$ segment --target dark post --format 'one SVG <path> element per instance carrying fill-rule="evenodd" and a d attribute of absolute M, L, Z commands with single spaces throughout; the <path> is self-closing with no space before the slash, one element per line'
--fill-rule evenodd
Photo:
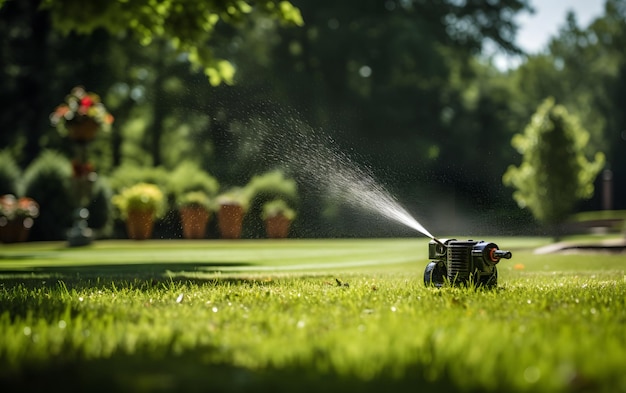
<path fill-rule="evenodd" d="M 67 232 L 68 244 L 71 247 L 82 246 L 91 244 L 93 237 L 93 233 L 92 229 L 88 227 L 89 212 L 87 207 L 91 198 L 93 185 L 97 177 L 97 175 L 87 158 L 88 152 L 88 143 L 91 141 L 83 140 L 74 140 L 76 149 L 76 156 L 72 163 L 73 169 L 73 184 L 76 198 L 77 208 L 74 214 L 74 219 L 72 227 Z"/>

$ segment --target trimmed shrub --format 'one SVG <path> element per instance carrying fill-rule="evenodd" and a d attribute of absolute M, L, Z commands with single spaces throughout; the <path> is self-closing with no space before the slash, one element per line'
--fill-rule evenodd
<path fill-rule="evenodd" d="M 111 201 L 113 194 L 113 192 L 107 180 L 99 177 L 93 187 L 91 201 L 87 207 L 90 213 L 88 221 L 89 227 L 97 231 L 99 237 L 109 237 L 112 235 L 113 213 L 113 207 Z"/>
<path fill-rule="evenodd" d="M 0 195 L 11 194 L 16 195 L 20 195 L 19 184 L 18 182 L 21 174 L 21 170 L 17 164 L 14 158 L 9 151 L 4 150 L 0 152 Z"/>
<path fill-rule="evenodd" d="M 40 206 L 40 215 L 35 222 L 30 234 L 30 240 L 62 240 L 66 238 L 66 232 L 71 226 L 73 219 L 73 214 L 78 204 L 71 186 L 72 168 L 70 161 L 58 152 L 50 150 L 46 150 L 28 166 L 24 175 L 24 194 L 34 199 Z"/>

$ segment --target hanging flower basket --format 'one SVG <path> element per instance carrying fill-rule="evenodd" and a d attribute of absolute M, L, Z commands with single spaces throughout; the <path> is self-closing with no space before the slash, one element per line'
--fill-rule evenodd
<path fill-rule="evenodd" d="M 85 116 L 84 117 L 80 117 L 70 122 L 66 122 L 66 126 L 68 133 L 68 138 L 73 141 L 78 142 L 90 142 L 94 140 L 101 126 L 93 119 Z"/>
<path fill-rule="evenodd" d="M 92 141 L 100 130 L 109 131 L 114 119 L 101 101 L 100 96 L 95 93 L 86 91 L 82 86 L 77 86 L 71 90 L 70 94 L 66 96 L 65 101 L 56 108 L 50 115 L 50 123 L 63 135 L 76 142 L 84 143 Z"/>

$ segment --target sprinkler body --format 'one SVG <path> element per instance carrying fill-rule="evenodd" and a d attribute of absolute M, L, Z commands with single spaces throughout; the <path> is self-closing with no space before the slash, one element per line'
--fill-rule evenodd
<path fill-rule="evenodd" d="M 483 241 L 447 239 L 434 239 L 429 242 L 429 262 L 424 273 L 424 281 L 427 286 L 441 287 L 447 282 L 453 285 L 473 285 L 487 287 L 493 287 L 497 285 L 497 265 L 501 259 L 510 259 L 513 255 L 508 251 L 500 250 L 496 244 Z"/>

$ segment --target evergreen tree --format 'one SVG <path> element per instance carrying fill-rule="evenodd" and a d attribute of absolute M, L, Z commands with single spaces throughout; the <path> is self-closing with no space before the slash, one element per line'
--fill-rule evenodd
<path fill-rule="evenodd" d="M 512 144 L 523 157 L 522 162 L 518 167 L 510 166 L 503 176 L 503 183 L 516 189 L 513 197 L 521 208 L 528 208 L 537 220 L 550 226 L 555 230 L 573 210 L 577 201 L 590 198 L 594 191 L 594 180 L 604 165 L 605 160 L 604 153 L 596 152 L 593 162 L 587 159 L 585 152 L 590 133 L 581 127 L 577 119 L 568 113 L 564 106 L 556 105 L 553 98 L 548 98 L 540 105 L 522 134 L 516 134 L 512 140 Z M 558 231 L 554 235 L 558 239 Z"/>

